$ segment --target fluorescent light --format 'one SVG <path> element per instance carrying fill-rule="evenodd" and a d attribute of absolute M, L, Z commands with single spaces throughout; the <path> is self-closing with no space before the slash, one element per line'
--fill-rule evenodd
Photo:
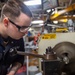
<path fill-rule="evenodd" d="M 29 6 L 34 5 L 40 5 L 41 4 L 41 0 L 33 0 L 29 1 L 25 1 L 24 3 Z"/>
<path fill-rule="evenodd" d="M 45 22 L 42 20 L 35 20 L 34 22 L 33 20 L 31 24 L 41 24 Z"/>
<path fill-rule="evenodd" d="M 58 24 L 58 21 L 53 21 L 54 24 Z"/>
<path fill-rule="evenodd" d="M 75 17 L 75 15 L 72 16 Z"/>
<path fill-rule="evenodd" d="M 48 9 L 47 11 L 48 13 L 51 12 L 51 9 Z"/>

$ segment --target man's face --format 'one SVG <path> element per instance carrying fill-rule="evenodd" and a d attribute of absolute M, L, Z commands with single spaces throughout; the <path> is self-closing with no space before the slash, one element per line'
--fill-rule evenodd
<path fill-rule="evenodd" d="M 32 19 L 28 16 L 23 13 L 22 12 L 18 18 L 17 18 L 15 22 L 11 21 L 8 17 L 9 23 L 8 21 L 8 26 L 6 32 L 7 30 L 7 35 L 14 39 L 18 39 L 22 38 L 25 34 L 27 34 L 28 29 L 31 23 L 31 21 Z"/>

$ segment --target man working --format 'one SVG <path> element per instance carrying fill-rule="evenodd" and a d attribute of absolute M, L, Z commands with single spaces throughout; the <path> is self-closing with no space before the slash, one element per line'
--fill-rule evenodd
<path fill-rule="evenodd" d="M 19 51 L 24 51 L 24 45 L 23 38 L 22 38 L 27 32 L 30 26 L 30 25 L 32 18 L 32 14 L 30 10 L 29 10 L 27 6 L 22 3 L 21 0 L 8 0 L 4 5 L 2 8 L 1 12 L 0 27 L 0 75 L 15 75 L 15 74 L 20 67 L 22 66 L 24 59 L 24 57 L 20 55 L 16 54 L 17 55 L 12 54 L 12 50 L 13 50 L 12 48 L 15 48 L 13 49 L 17 48 L 17 46 Z M 8 73 L 7 71 L 9 67 L 10 66 L 11 66 L 11 69 L 10 69 Z M 9 46 L 11 47 L 12 46 L 14 47 L 10 48 L 9 49 L 10 50 L 5 50 L 8 49 Z"/>

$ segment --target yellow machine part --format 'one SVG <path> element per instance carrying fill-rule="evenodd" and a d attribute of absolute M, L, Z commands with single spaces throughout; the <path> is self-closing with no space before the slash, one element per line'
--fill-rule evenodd
<path fill-rule="evenodd" d="M 58 17 L 61 19 L 65 19 L 62 17 L 60 17 L 61 15 L 67 12 L 69 12 L 73 10 L 75 10 L 75 4 L 73 4 L 64 9 L 60 11 L 59 11 L 53 15 L 51 16 L 50 17 L 51 20 L 56 19 Z M 69 18 L 73 18 L 74 17 L 75 18 L 73 15 L 72 17 Z"/>
<path fill-rule="evenodd" d="M 56 28 L 56 32 L 67 32 L 69 30 L 66 28 Z"/>

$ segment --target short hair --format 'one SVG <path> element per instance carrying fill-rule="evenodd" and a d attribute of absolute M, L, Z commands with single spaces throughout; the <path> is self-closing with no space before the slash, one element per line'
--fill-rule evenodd
<path fill-rule="evenodd" d="M 5 15 L 13 20 L 17 19 L 15 18 L 19 16 L 21 12 L 22 12 L 27 15 L 27 16 L 32 17 L 32 14 L 29 8 L 20 0 L 8 0 L 4 5 L 2 8 L 1 13 L 1 17 L 2 19 L 4 14 Z"/>

